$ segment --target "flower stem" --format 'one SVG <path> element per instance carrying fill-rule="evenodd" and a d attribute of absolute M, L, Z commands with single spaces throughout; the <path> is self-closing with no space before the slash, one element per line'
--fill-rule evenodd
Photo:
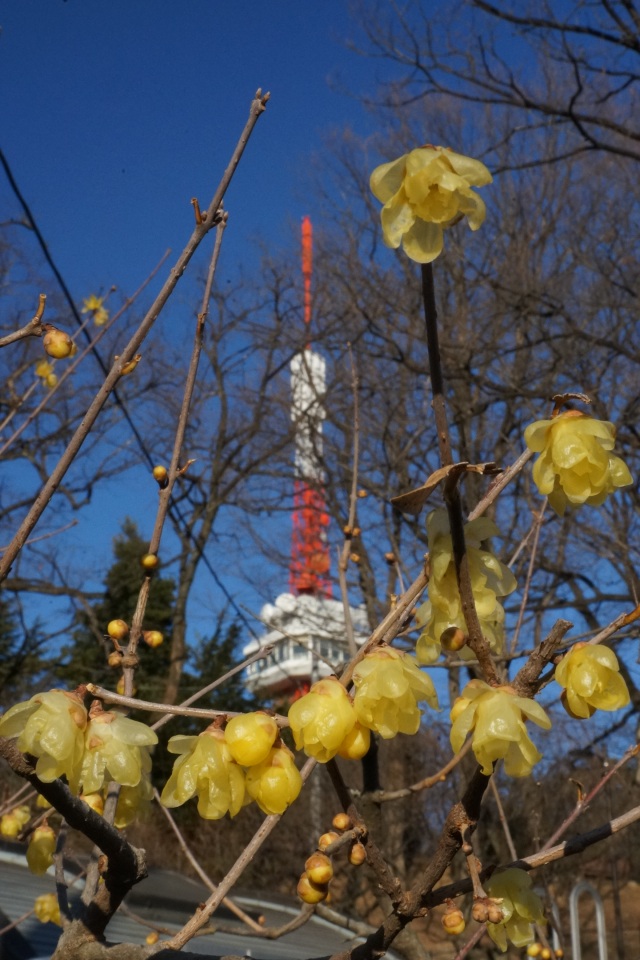
<path fill-rule="evenodd" d="M 441 363 L 438 333 L 433 271 L 432 264 L 422 264 L 422 291 L 425 315 L 429 364 L 433 398 L 432 402 L 437 430 L 440 459 L 443 467 L 453 463 L 444 392 L 444 382 Z"/>
<path fill-rule="evenodd" d="M 463 513 L 456 478 L 445 484 L 445 500 L 448 514 L 452 540 L 452 546 L 462 610 L 467 630 L 469 646 L 476 655 L 485 678 L 492 685 L 498 685 L 499 681 L 488 644 L 483 635 L 475 606 L 464 533 Z M 444 381 L 440 356 L 432 263 L 422 265 L 422 287 L 433 398 L 432 402 L 437 432 L 440 457 L 442 466 L 453 464 L 444 390 Z"/>

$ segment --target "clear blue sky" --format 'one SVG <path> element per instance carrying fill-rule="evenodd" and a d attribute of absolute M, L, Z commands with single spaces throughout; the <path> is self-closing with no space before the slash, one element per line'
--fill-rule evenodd
<path fill-rule="evenodd" d="M 354 91 L 371 91 L 375 63 L 348 51 L 344 40 L 355 33 L 345 0 L 278 0 L 269 4 L 250 0 L 20 0 L 4 7 L 0 40 L 0 76 L 2 91 L 2 148 L 75 297 L 115 284 L 130 293 L 170 245 L 177 253 L 192 227 L 191 196 L 207 204 L 247 115 L 251 98 L 258 86 L 273 95 L 226 200 L 232 221 L 225 242 L 226 263 L 246 256 L 247 242 L 258 234 L 273 241 L 304 213 L 315 214 L 313 198 L 301 196 L 301 174 L 329 129 L 349 124 L 363 133 L 372 122 L 354 98 L 337 91 L 337 82 Z"/>

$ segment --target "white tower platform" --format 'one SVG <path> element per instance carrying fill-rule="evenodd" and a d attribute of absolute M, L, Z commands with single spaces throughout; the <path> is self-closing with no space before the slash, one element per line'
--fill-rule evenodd
<path fill-rule="evenodd" d="M 337 600 L 305 594 L 295 596 L 287 592 L 280 595 L 273 604 L 263 605 L 260 618 L 272 628 L 258 640 L 253 640 L 242 649 L 247 658 L 261 647 L 275 645 L 268 658 L 251 663 L 245 672 L 247 686 L 252 692 L 279 698 L 294 698 L 308 691 L 310 685 L 318 679 L 331 673 L 351 658 L 345 634 L 343 603 Z M 369 636 L 368 622 L 364 608 L 350 609 L 356 643 L 360 646 Z M 313 655 L 312 651 L 318 653 L 325 660 Z"/>

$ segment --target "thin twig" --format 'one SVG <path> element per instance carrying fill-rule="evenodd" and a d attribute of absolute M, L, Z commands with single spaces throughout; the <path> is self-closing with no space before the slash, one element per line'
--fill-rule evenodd
<path fill-rule="evenodd" d="M 525 581 L 522 592 L 522 597 L 518 617 L 510 647 L 510 653 L 514 653 L 516 649 L 522 624 L 524 619 L 526 608 L 535 567 L 535 563 L 544 513 L 548 501 L 545 500 L 542 505 L 538 513 L 534 514 L 533 533 L 533 540 L 529 562 Z"/>
<path fill-rule="evenodd" d="M 181 705 L 175 705 L 163 704 L 118 694 L 96 684 L 87 684 L 87 691 L 93 696 L 107 703 L 112 703 L 132 709 L 137 709 L 149 712 L 159 712 L 172 716 L 189 716 L 212 720 L 221 717 L 231 717 L 240 715 L 236 712 L 230 711 L 188 707 Z M 290 724 L 286 717 L 275 714 L 274 718 L 279 726 L 286 727 Z"/>
<path fill-rule="evenodd" d="M 46 302 L 46 294 L 39 294 L 39 304 L 35 315 L 25 326 L 17 330 L 12 333 L 0 338 L 0 348 L 4 347 L 12 343 L 29 336 L 42 336 L 42 316 L 43 318 Z"/>
<path fill-rule="evenodd" d="M 262 647 L 262 648 L 252 655 L 246 658 L 234 667 L 184 700 L 178 705 L 182 708 L 186 707 L 207 694 L 225 682 L 231 677 L 244 670 L 248 666 L 254 662 L 263 658 L 270 652 L 271 646 Z M 168 712 L 151 726 L 151 730 L 156 730 L 163 726 L 168 722 L 177 714 Z"/>
<path fill-rule="evenodd" d="M 353 410 L 353 442 L 352 465 L 352 478 L 349 502 L 349 510 L 344 544 L 338 559 L 338 570 L 340 590 L 343 607 L 345 632 L 350 655 L 354 656 L 357 650 L 349 601 L 346 575 L 350 556 L 352 551 L 352 538 L 356 520 L 359 455 L 359 435 L 360 431 L 358 394 L 359 386 L 359 380 L 354 361 L 351 344 L 348 345 L 351 367 Z"/>
<path fill-rule="evenodd" d="M 173 949 L 180 950 L 197 932 L 201 927 L 205 925 L 229 891 L 235 884 L 246 868 L 253 859 L 262 845 L 281 820 L 281 815 L 269 815 L 263 822 L 234 864 L 219 885 L 216 892 L 211 894 L 205 903 L 201 904 L 200 908 L 171 939 L 158 945 L 158 949 Z M 316 766 L 316 761 L 311 757 L 300 771 L 304 783 Z"/>
<path fill-rule="evenodd" d="M 183 472 L 179 466 L 203 343 L 205 321 L 207 317 L 215 273 L 228 216 L 219 205 L 216 209 L 218 220 L 213 251 L 211 257 L 200 311 L 197 318 L 193 347 L 175 434 L 173 450 L 168 473 L 168 483 L 160 490 L 155 521 L 149 545 L 149 554 L 158 554 L 163 529 L 169 509 L 172 492 L 177 479 Z M 152 577 L 150 573 L 144 579 L 140 588 L 131 624 L 124 668 L 124 690 L 127 695 L 133 694 L 137 645 L 142 633 L 142 629 Z M 202 224 L 202 219 L 196 228 Z"/>
<path fill-rule="evenodd" d="M 472 742 L 470 738 L 457 753 L 437 772 L 407 787 L 394 790 L 384 790 L 372 791 L 367 794 L 368 799 L 375 803 L 380 803 L 398 800 L 430 788 L 446 780 L 448 775 L 470 751 Z"/>
<path fill-rule="evenodd" d="M 158 790 L 154 788 L 154 797 L 160 809 L 171 827 L 181 849 L 194 870 L 204 884 L 212 893 L 216 893 L 216 886 L 202 867 L 188 845 L 181 831 L 170 812 L 162 803 Z M 229 898 L 225 897 L 222 902 L 231 912 L 245 923 L 252 930 L 262 933 L 263 928 Z"/>

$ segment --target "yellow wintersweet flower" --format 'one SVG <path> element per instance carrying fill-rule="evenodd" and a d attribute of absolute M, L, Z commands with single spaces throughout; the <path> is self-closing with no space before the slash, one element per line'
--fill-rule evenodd
<path fill-rule="evenodd" d="M 60 910 L 57 895 L 50 893 L 37 897 L 34 903 L 34 914 L 41 923 L 51 922 L 61 926 L 61 921 Z"/>
<path fill-rule="evenodd" d="M 266 815 L 281 814 L 297 799 L 302 787 L 302 778 L 296 767 L 292 753 L 284 744 L 280 746 L 272 748 L 265 759 L 257 765 L 251 766 L 246 775 L 246 788 L 249 795 Z"/>
<path fill-rule="evenodd" d="M 618 661 L 614 652 L 610 649 L 598 644 L 590 645 L 578 643 L 563 658 L 555 669 L 555 679 L 565 690 L 562 701 L 570 715 L 584 719 L 590 717 L 596 709 L 608 711 L 616 710 L 628 705 L 630 701 L 630 695 L 624 679 L 620 674 Z"/>
<path fill-rule="evenodd" d="M 262 763 L 269 754 L 278 735 L 278 726 L 274 718 L 262 711 L 239 715 L 228 721 L 224 734 L 226 743 L 234 760 L 241 765 L 249 767 Z"/>
<path fill-rule="evenodd" d="M 384 204 L 381 215 L 384 243 L 397 250 L 401 243 L 406 255 L 420 263 L 430 263 L 441 253 L 443 245 L 443 229 L 453 225 L 464 216 L 472 230 L 477 230 L 485 220 L 485 202 L 469 188 L 492 183 L 492 176 L 484 164 L 446 148 L 425 145 L 375 169 L 370 177 L 370 188 L 378 200 Z"/>
<path fill-rule="evenodd" d="M 58 379 L 54 372 L 54 367 L 47 359 L 42 359 L 35 364 L 35 375 L 40 378 L 43 386 L 51 388 L 57 384 Z"/>
<path fill-rule="evenodd" d="M 547 496 L 552 507 L 559 515 L 563 515 L 568 504 L 577 505 L 599 505 L 618 488 L 631 484 L 633 480 L 628 468 L 622 459 L 610 453 L 614 446 L 616 434 L 615 427 L 611 422 L 597 420 L 577 410 L 568 410 L 552 419 L 533 422 L 525 429 L 524 438 L 529 449 L 540 454 L 533 467 L 533 479 L 541 494 Z"/>
<path fill-rule="evenodd" d="M 149 746 L 158 743 L 157 735 L 146 725 L 126 717 L 113 711 L 98 712 L 90 721 L 85 732 L 85 748 L 81 771 L 81 782 L 85 793 L 90 794 L 95 793 L 102 788 L 105 782 L 112 780 L 124 786 L 135 787 L 140 781 L 145 766 L 151 766 L 147 751 Z"/>
<path fill-rule="evenodd" d="M 524 719 L 528 718 L 545 729 L 551 728 L 551 722 L 542 707 L 532 699 L 518 696 L 511 686 L 493 687 L 478 679 L 469 682 L 454 703 L 451 710 L 452 727 L 450 737 L 452 748 L 456 753 L 461 749 L 468 734 L 473 731 L 472 748 L 485 776 L 491 775 L 495 760 L 504 759 L 505 772 L 510 776 L 520 777 L 529 775 L 533 767 L 542 757 L 527 734 Z"/>
<path fill-rule="evenodd" d="M 128 826 L 136 819 L 145 819 L 149 813 L 151 800 L 153 796 L 153 789 L 150 778 L 151 763 L 149 759 L 148 769 L 143 770 L 143 774 L 137 786 L 122 786 L 119 791 L 114 822 L 115 828 L 122 829 Z"/>
<path fill-rule="evenodd" d="M 423 630 L 416 644 L 416 655 L 419 663 L 426 664 L 434 662 L 441 653 L 441 639 L 445 632 L 458 629 L 465 633 L 466 629 L 457 582 L 447 510 L 440 508 L 430 512 L 427 521 L 427 526 L 431 574 L 428 588 L 429 598 L 419 609 L 416 619 Z M 465 524 L 464 529 L 470 577 L 476 609 L 483 634 L 493 651 L 498 654 L 502 652 L 504 641 L 504 610 L 498 598 L 509 594 L 516 589 L 517 583 L 511 571 L 489 551 L 480 549 L 481 543 L 500 533 L 493 521 L 484 516 Z M 468 660 L 474 654 L 465 644 L 457 655 Z"/>
<path fill-rule="evenodd" d="M 43 875 L 53 863 L 53 856 L 56 846 L 56 835 L 52 828 L 45 824 L 35 829 L 30 839 L 27 849 L 26 856 L 29 869 L 36 875 Z"/>
<path fill-rule="evenodd" d="M 18 737 L 17 746 L 20 751 L 37 757 L 36 774 L 45 783 L 65 775 L 73 792 L 77 792 L 84 749 L 84 732 L 87 722 L 87 712 L 78 694 L 55 689 L 48 692 L 36 695 L 28 701 L 16 704 L 0 720 L 0 735 L 7 737 Z"/>
<path fill-rule="evenodd" d="M 94 322 L 96 326 L 102 326 L 109 320 L 109 311 L 103 306 L 104 298 L 93 295 L 83 300 L 83 306 L 82 313 L 93 313 Z"/>
<path fill-rule="evenodd" d="M 354 708 L 359 722 L 364 726 L 379 733 L 385 739 L 394 738 L 398 733 L 415 734 L 419 728 L 422 712 L 418 707 L 418 702 L 425 701 L 434 709 L 438 709 L 437 695 L 431 678 L 419 668 L 413 657 L 387 646 L 381 646 L 366 655 L 354 669 L 353 680 L 355 687 Z"/>
<path fill-rule="evenodd" d="M 289 710 L 288 717 L 296 747 L 322 763 L 326 763 L 336 755 L 344 740 L 356 723 L 356 713 L 347 692 L 336 678 L 328 677 L 315 682 L 308 693 L 293 703 Z"/>
<path fill-rule="evenodd" d="M 28 823 L 31 817 L 31 812 L 28 805 L 22 805 L 14 808 L 8 813 L 3 815 L 0 819 L 0 835 L 12 838 L 16 837 L 24 826 Z"/>
<path fill-rule="evenodd" d="M 487 931 L 495 943 L 505 953 L 507 949 L 507 938 L 517 947 L 525 946 L 534 940 L 533 923 L 541 924 L 545 922 L 541 900 L 532 888 L 532 879 L 526 871 L 516 868 L 509 868 L 493 874 L 485 884 L 485 890 L 490 897 L 499 900 L 504 919 L 499 923 L 487 923 Z"/>
<path fill-rule="evenodd" d="M 166 747 L 172 753 L 181 754 L 174 764 L 172 773 L 162 792 L 161 801 L 167 807 L 179 806 L 196 794 L 198 795 L 198 812 L 204 819 L 219 819 L 228 812 L 233 818 L 245 803 L 245 778 L 242 770 L 232 757 L 221 730 L 209 727 L 198 736 L 173 736 Z"/>
<path fill-rule="evenodd" d="M 370 749 L 371 737 L 371 732 L 369 728 L 356 721 L 355 725 L 342 742 L 337 754 L 342 758 L 355 760 L 360 759 L 366 755 Z"/>

